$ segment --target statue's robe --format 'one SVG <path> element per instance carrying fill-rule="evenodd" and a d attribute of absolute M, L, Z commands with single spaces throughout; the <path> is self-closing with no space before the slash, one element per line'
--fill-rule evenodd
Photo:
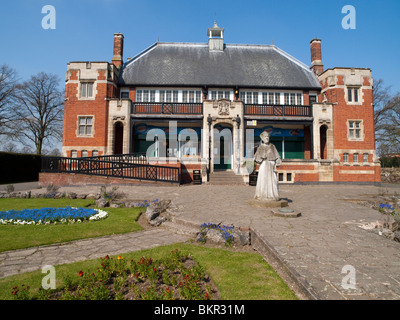
<path fill-rule="evenodd" d="M 259 169 L 256 187 L 255 199 L 262 200 L 280 200 L 279 192 L 276 166 L 281 166 L 281 159 L 279 154 L 275 146 L 271 143 L 267 144 L 262 143 L 257 150 L 255 154 L 255 160 L 257 163 L 261 163 Z"/>

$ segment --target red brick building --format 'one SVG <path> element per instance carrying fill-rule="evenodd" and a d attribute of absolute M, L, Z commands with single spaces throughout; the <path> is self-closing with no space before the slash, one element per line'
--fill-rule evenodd
<path fill-rule="evenodd" d="M 313 39 L 310 44 L 311 54 L 311 67 L 306 65 L 274 45 L 246 45 L 224 44 L 223 31 L 216 23 L 207 31 L 208 43 L 156 43 L 135 56 L 123 61 L 124 36 L 118 32 L 114 37 L 114 52 L 111 62 L 70 62 L 67 67 L 63 146 L 63 156 L 75 158 L 117 154 L 146 153 L 149 163 L 169 163 L 182 168 L 182 181 L 191 181 L 195 169 L 201 170 L 203 182 L 216 170 L 228 170 L 241 175 L 248 182 L 247 160 L 251 161 L 263 130 L 267 129 L 283 160 L 283 164 L 279 169 L 279 180 L 283 183 L 322 183 L 341 182 L 380 183 L 380 165 L 376 158 L 374 132 L 372 80 L 371 70 L 367 68 L 333 68 L 324 70 L 320 39 Z"/>

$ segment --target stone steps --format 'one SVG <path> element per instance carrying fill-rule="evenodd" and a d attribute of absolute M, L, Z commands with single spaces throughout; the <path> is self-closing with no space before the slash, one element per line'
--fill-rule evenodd
<path fill-rule="evenodd" d="M 209 184 L 212 185 L 243 185 L 245 184 L 242 176 L 241 175 L 237 175 L 232 171 L 216 171 L 210 174 L 210 179 Z"/>

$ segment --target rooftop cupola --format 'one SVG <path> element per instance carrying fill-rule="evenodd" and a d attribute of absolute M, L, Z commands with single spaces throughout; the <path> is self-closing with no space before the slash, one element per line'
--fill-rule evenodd
<path fill-rule="evenodd" d="M 208 28 L 209 44 L 209 50 L 212 51 L 223 51 L 224 49 L 223 35 L 224 29 L 219 27 L 218 26 L 216 21 L 214 21 L 214 25 L 212 28 Z"/>

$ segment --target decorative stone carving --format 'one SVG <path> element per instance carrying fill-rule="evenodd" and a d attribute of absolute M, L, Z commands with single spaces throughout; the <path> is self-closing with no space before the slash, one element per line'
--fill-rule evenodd
<path fill-rule="evenodd" d="M 222 100 L 218 101 L 218 114 L 221 115 L 229 116 L 230 112 L 230 102 L 225 100 Z"/>
<path fill-rule="evenodd" d="M 232 103 L 230 100 L 226 99 L 219 99 L 221 100 L 214 101 L 213 107 L 218 109 L 218 115 L 221 116 L 229 116 L 230 114 L 230 108 L 233 108 Z"/>

